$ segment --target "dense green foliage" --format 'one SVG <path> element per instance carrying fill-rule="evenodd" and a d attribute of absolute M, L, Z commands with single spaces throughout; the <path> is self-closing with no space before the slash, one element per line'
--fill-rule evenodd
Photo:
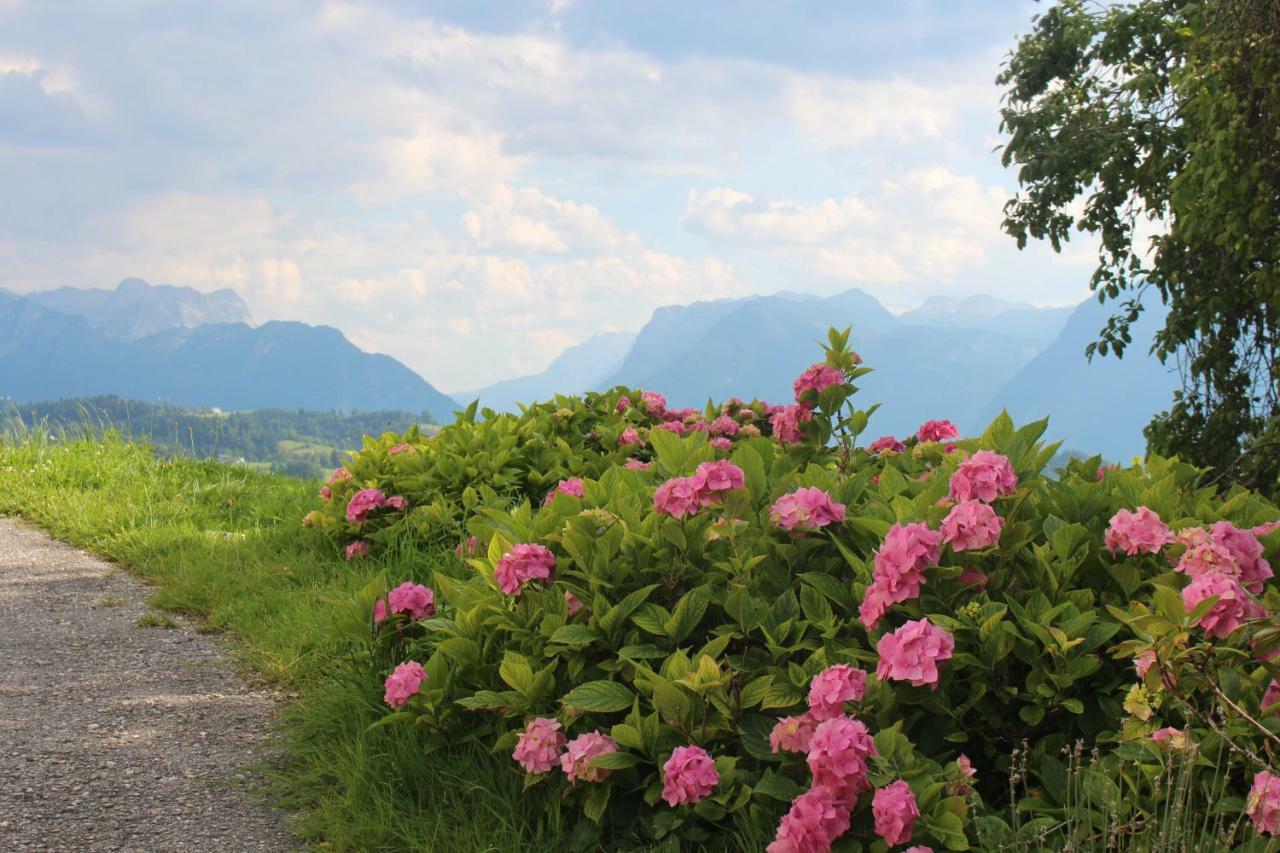
<path fill-rule="evenodd" d="M 365 436 L 404 431 L 417 424 L 432 424 L 430 415 L 397 411 L 353 412 L 268 409 L 239 412 L 225 412 L 127 400 L 114 395 L 7 406 L 0 408 L 0 436 L 18 437 L 39 427 L 58 434 L 98 433 L 109 428 L 128 438 L 145 439 L 168 454 L 269 464 L 273 472 L 315 478 L 342 462 L 351 450 L 360 447 Z"/>
<path fill-rule="evenodd" d="M 1075 229 L 1095 235 L 1102 245 L 1091 285 L 1100 299 L 1117 301 L 1118 312 L 1102 331 L 1096 352 L 1123 354 L 1145 290 L 1154 289 L 1171 310 L 1152 347 L 1161 360 L 1176 360 L 1185 380 L 1170 409 L 1152 422 L 1146 433 L 1152 449 L 1214 468 L 1219 479 L 1228 477 L 1275 495 L 1280 488 L 1280 314 L 1280 108 L 1280 5 L 1271 0 L 1138 0 L 1110 5 L 1078 0 L 1062 0 L 1036 19 L 1034 30 L 1019 43 L 998 80 L 1008 88 L 1001 125 L 1009 134 L 1003 161 L 1018 166 L 1019 194 L 1006 205 L 1005 229 L 1023 245 L 1030 239 L 1046 239 L 1058 250 Z M 1143 229 L 1156 233 L 1148 246 Z"/>

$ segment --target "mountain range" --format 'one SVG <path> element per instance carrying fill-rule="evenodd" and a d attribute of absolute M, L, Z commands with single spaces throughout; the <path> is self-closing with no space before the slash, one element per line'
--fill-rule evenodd
<path fill-rule="evenodd" d="M 137 279 L 126 279 L 114 291 L 63 289 L 25 296 L 0 291 L 0 396 L 21 402 L 113 394 L 143 401 L 159 401 L 182 406 L 213 406 L 229 410 L 276 408 L 353 411 L 400 410 L 430 413 L 436 420 L 448 420 L 457 404 L 393 357 L 363 352 L 334 328 L 293 322 L 270 322 L 252 327 L 246 305 L 230 290 L 205 295 L 191 288 L 153 287 Z"/>

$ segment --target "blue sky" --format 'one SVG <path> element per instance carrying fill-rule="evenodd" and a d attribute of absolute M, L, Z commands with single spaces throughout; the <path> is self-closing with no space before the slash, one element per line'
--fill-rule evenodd
<path fill-rule="evenodd" d="M 338 326 L 364 348 L 393 354 L 448 391 L 540 370 L 564 348 L 602 330 L 638 329 L 658 305 L 786 290 L 827 294 L 858 287 L 900 310 L 931 296 L 981 293 L 1051 305 L 1084 298 L 1094 251 L 1082 242 L 1060 257 L 1039 246 L 1021 253 L 999 230 L 1000 209 L 1015 183 L 999 164 L 997 67 L 1041 5 L 1013 0 L 816 3 L 547 0 L 543 2 L 197 2 L 0 0 L 0 286 L 20 293 L 57 286 L 106 287 L 127 276 L 241 293 L 258 319 L 295 319 Z"/>

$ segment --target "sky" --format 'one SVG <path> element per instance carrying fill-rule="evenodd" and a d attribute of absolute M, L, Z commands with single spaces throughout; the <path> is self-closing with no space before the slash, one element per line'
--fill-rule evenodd
<path fill-rule="evenodd" d="M 125 277 L 241 293 L 257 320 L 288 319 L 337 326 L 362 348 L 395 356 L 447 391 L 473 389 L 503 378 L 541 371 L 563 349 L 604 330 L 638 330 L 658 306 L 787 290 L 824 295 L 859 287 L 899 311 L 934 296 L 985 294 L 1039 304 L 1077 303 L 1087 295 L 1094 247 L 1079 243 L 1060 256 L 1039 245 L 1021 252 L 1000 229 L 1001 209 L 1017 182 L 999 163 L 999 65 L 1043 5 L 1021 0 L 851 0 L 845 3 L 558 0 L 315 2 L 287 0 L 0 0 L 0 287 L 21 293 L 61 286 L 110 287 Z"/>

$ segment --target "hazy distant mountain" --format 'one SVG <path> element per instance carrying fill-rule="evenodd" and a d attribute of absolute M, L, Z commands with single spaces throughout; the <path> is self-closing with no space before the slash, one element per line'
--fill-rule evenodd
<path fill-rule="evenodd" d="M 918 325 L 946 328 L 964 328 L 985 329 L 1005 334 L 1015 331 L 1020 336 L 1049 342 L 1061 331 L 1074 307 L 1040 308 L 1025 304 L 1009 302 L 992 296 L 977 295 L 961 299 L 954 299 L 938 296 L 928 298 L 920 307 L 899 316 L 900 322 Z"/>
<path fill-rule="evenodd" d="M 140 278 L 126 278 L 113 290 L 64 287 L 30 294 L 25 297 L 55 311 L 84 317 L 92 327 L 111 337 L 129 341 L 171 329 L 190 328 L 212 323 L 241 323 L 253 325 L 248 307 L 233 290 L 226 289 L 205 293 L 192 288 L 166 285 L 150 285 Z"/>
<path fill-rule="evenodd" d="M 1096 356 L 1088 362 L 1083 351 L 1103 327 L 1111 309 L 1091 298 L 1075 309 L 1057 339 L 1025 365 L 990 397 L 985 416 L 994 417 L 1003 406 L 1017 423 L 1048 416 L 1050 420 L 1047 438 L 1064 440 L 1065 448 L 1122 461 L 1144 452 L 1145 444 L 1141 431 L 1154 415 L 1169 408 L 1180 382 L 1177 374 L 1148 354 L 1149 343 L 1167 312 L 1162 304 L 1149 305 L 1132 329 L 1132 342 L 1123 358 Z"/>
<path fill-rule="evenodd" d="M 459 392 L 454 395 L 458 400 L 468 402 L 478 398 L 482 405 L 501 411 L 516 411 L 520 403 L 531 403 L 548 399 L 558 394 L 578 394 L 598 387 L 607 375 L 615 370 L 634 342 L 635 334 L 623 332 L 599 333 L 586 341 L 563 351 L 542 373 L 505 380 L 477 391 Z"/>
<path fill-rule="evenodd" d="M 176 328 L 128 341 L 93 326 L 88 318 L 51 309 L 31 299 L 0 293 L 0 395 L 20 402 L 112 394 L 130 398 L 192 406 L 214 406 L 231 410 L 270 408 L 365 410 L 396 409 L 430 413 L 438 420 L 447 421 L 457 404 L 394 358 L 361 352 L 336 329 L 289 322 L 271 322 L 255 328 L 242 323 L 213 323 L 190 328 Z"/>

